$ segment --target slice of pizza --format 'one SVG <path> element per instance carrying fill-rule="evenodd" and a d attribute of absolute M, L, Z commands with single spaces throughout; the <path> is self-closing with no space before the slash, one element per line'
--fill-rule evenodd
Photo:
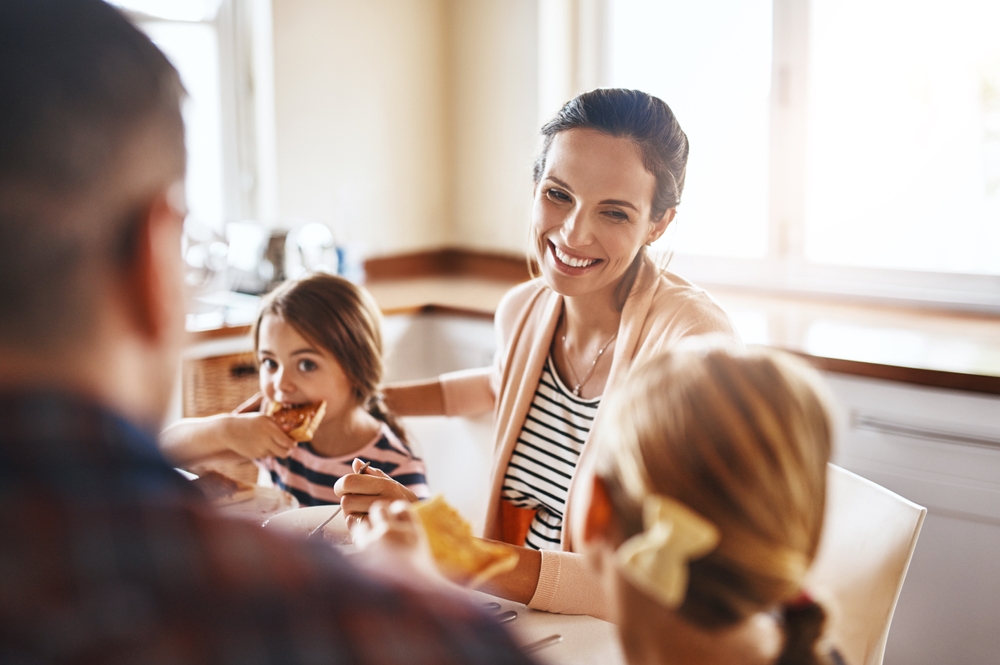
<path fill-rule="evenodd" d="M 449 579 L 469 587 L 477 587 L 490 578 L 513 569 L 518 562 L 518 554 L 503 546 L 473 536 L 470 524 L 451 506 L 440 495 L 432 499 L 419 502 L 412 507 L 419 518 L 427 534 L 432 554 L 438 567 Z"/>
<path fill-rule="evenodd" d="M 273 419 L 283 431 L 287 433 L 294 441 L 299 442 L 311 441 L 319 425 L 322 421 L 326 410 L 326 400 L 316 403 L 297 405 L 282 405 L 276 402 L 267 402 L 265 409 L 265 414 Z"/>
<path fill-rule="evenodd" d="M 215 471 L 210 470 L 203 473 L 197 478 L 190 482 L 204 495 L 209 502 L 217 506 L 226 506 L 250 500 L 255 496 L 256 490 L 255 486 L 231 478 Z"/>

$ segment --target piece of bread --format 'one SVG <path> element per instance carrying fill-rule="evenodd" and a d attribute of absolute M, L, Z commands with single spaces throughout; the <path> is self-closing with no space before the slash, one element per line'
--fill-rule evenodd
<path fill-rule="evenodd" d="M 283 431 L 287 433 L 294 441 L 299 442 L 311 441 L 325 414 L 326 402 L 322 401 L 318 403 L 292 406 L 283 406 L 278 403 L 269 401 L 265 409 L 265 414 L 273 419 Z"/>
<path fill-rule="evenodd" d="M 191 483 L 200 490 L 209 502 L 217 506 L 225 506 L 250 500 L 255 496 L 256 490 L 255 486 L 231 478 L 215 471 L 210 470 L 203 473 Z"/>
<path fill-rule="evenodd" d="M 427 534 L 431 550 L 438 567 L 445 576 L 458 583 L 474 588 L 496 575 L 512 570 L 517 565 L 518 554 L 503 546 L 473 536 L 470 524 L 440 496 L 414 504 L 413 508 Z"/>

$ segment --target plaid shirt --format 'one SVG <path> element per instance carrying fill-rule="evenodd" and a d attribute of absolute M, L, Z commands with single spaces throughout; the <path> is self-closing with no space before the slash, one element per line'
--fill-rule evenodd
<path fill-rule="evenodd" d="M 290 541 L 245 523 L 219 518 L 161 457 L 152 437 L 113 415 L 78 400 L 54 395 L 0 396 L 0 663 L 332 663 L 369 664 L 530 663 L 501 628 L 473 607 L 435 599 L 364 576 L 328 547 Z"/>

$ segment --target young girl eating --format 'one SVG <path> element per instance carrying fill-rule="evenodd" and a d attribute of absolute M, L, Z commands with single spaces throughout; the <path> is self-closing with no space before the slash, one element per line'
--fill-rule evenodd
<path fill-rule="evenodd" d="M 377 478 L 393 478 L 394 495 L 383 498 L 414 500 L 428 496 L 424 463 L 409 449 L 404 431 L 383 403 L 378 388 L 382 378 L 381 313 L 367 292 L 341 277 L 318 273 L 299 280 L 285 283 L 264 298 L 252 335 L 259 368 L 261 394 L 238 413 L 183 419 L 161 433 L 161 447 L 166 455 L 181 465 L 231 450 L 258 463 L 269 473 L 275 485 L 293 494 L 303 506 L 341 503 L 333 487 L 341 477 L 356 472 L 364 462 L 371 462 L 365 474 Z M 296 443 L 268 414 L 274 405 L 289 407 L 325 403 L 325 413 L 310 441 Z"/>

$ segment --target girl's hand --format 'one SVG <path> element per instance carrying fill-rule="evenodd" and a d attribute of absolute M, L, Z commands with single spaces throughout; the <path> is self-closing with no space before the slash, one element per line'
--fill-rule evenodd
<path fill-rule="evenodd" d="M 354 527 L 368 516 L 372 504 L 378 501 L 392 502 L 400 500 L 410 503 L 417 501 L 416 495 L 406 487 L 391 478 L 380 470 L 370 467 L 362 475 L 358 473 L 365 464 L 359 459 L 355 459 L 352 465 L 354 473 L 341 477 L 333 488 L 340 499 L 347 526 L 353 532 Z"/>
<path fill-rule="evenodd" d="M 273 419 L 260 413 L 243 413 L 226 416 L 223 430 L 225 443 L 228 448 L 249 459 L 255 459 L 268 456 L 285 458 L 296 444 L 277 424 Z"/>

